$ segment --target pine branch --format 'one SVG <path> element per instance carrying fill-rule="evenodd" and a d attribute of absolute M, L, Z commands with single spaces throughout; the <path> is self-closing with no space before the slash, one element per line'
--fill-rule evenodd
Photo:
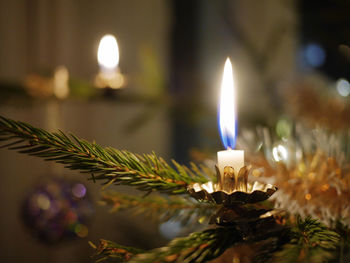
<path fill-rule="evenodd" d="M 143 263 L 159 263 L 163 262 L 172 263 L 200 263 L 218 257 L 229 247 L 243 240 L 243 239 L 239 231 L 234 228 L 222 228 L 220 227 L 206 230 L 202 232 L 195 232 L 186 237 L 181 238 L 177 238 L 171 241 L 167 247 L 160 248 L 147 252 L 139 250 L 135 248 L 127 247 L 119 245 L 113 242 L 101 239 L 99 246 L 96 246 L 90 242 L 90 244 L 96 251 L 94 257 L 96 258 L 96 262 L 119 260 L 118 262 Z"/>
<path fill-rule="evenodd" d="M 229 247 L 242 241 L 243 239 L 239 231 L 234 228 L 215 228 L 193 233 L 186 237 L 173 239 L 166 247 L 159 248 L 146 253 L 135 255 L 137 256 L 131 258 L 130 263 L 159 263 L 163 262 L 172 263 L 184 263 L 205 262 L 219 256 Z"/>
<path fill-rule="evenodd" d="M 329 229 L 324 225 L 317 221 L 309 217 L 304 220 L 297 218 L 296 226 L 291 231 L 291 239 L 290 243 L 284 246 L 283 250 L 277 253 L 275 258 L 275 262 L 288 262 L 292 263 L 297 262 L 314 263 L 325 262 L 334 257 L 334 253 L 338 245 L 339 245 L 340 237 L 337 233 Z"/>
<path fill-rule="evenodd" d="M 110 147 L 104 148 L 95 143 L 90 143 L 84 140 L 78 138 L 71 133 L 69 137 L 61 131 L 52 133 L 46 131 L 42 129 L 36 128 L 26 123 L 12 120 L 0 116 L 0 144 L 2 148 L 6 148 L 30 155 L 39 157 L 45 160 L 63 164 L 69 169 L 91 174 L 91 179 L 96 180 L 104 180 L 106 185 L 115 184 L 122 184 L 132 186 L 140 190 L 149 191 L 157 190 L 163 193 L 172 194 L 182 194 L 187 192 L 187 186 L 192 183 L 197 182 L 202 183 L 207 181 L 207 178 L 196 165 L 192 164 L 191 169 L 173 161 L 175 168 L 166 163 L 162 158 L 158 158 L 155 154 L 145 155 L 137 155 L 127 151 L 121 151 Z"/>
<path fill-rule="evenodd" d="M 286 228 L 277 224 L 274 219 L 270 218 L 271 219 L 262 219 L 255 222 L 240 223 L 230 226 L 213 228 L 200 232 L 193 233 L 186 237 L 178 238 L 171 241 L 167 246 L 142 253 L 139 253 L 132 257 L 128 262 L 133 263 L 201 263 L 218 257 L 228 248 L 236 245 L 254 243 L 269 240 L 273 238 L 279 239 L 287 234 L 289 228 Z M 98 255 L 108 261 L 113 254 L 110 249 L 106 249 Z"/>
<path fill-rule="evenodd" d="M 184 224 L 195 221 L 201 220 L 204 218 L 208 218 L 214 213 L 216 206 L 209 204 L 195 202 L 195 200 L 177 196 L 165 197 L 160 195 L 144 197 L 122 194 L 114 191 L 112 192 L 102 193 L 102 197 L 101 204 L 112 206 L 111 212 L 114 212 L 123 210 L 132 209 L 137 214 L 144 214 L 158 221 L 163 222 L 170 220 L 180 220 Z"/>
<path fill-rule="evenodd" d="M 92 256 L 96 259 L 95 262 L 109 261 L 109 262 L 113 261 L 114 262 L 124 262 L 128 261 L 131 257 L 137 254 L 142 253 L 145 251 L 143 250 L 131 247 L 128 247 L 120 245 L 108 240 L 100 239 L 100 242 L 98 246 L 95 245 L 91 242 L 89 242 L 91 247 L 95 249 L 95 254 Z"/>

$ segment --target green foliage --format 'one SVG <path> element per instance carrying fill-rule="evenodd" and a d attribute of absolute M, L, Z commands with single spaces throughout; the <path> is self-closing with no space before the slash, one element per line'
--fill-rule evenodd
<path fill-rule="evenodd" d="M 102 198 L 101 203 L 112 207 L 111 211 L 114 212 L 128 209 L 132 210 L 137 214 L 143 214 L 152 218 L 160 222 L 164 222 L 170 220 L 180 220 L 184 224 L 209 218 L 215 211 L 216 207 L 213 204 L 199 203 L 193 199 L 177 196 L 173 196 L 167 197 L 159 195 L 144 197 L 123 194 L 115 191 L 111 191 L 106 193 L 102 193 Z"/>
<path fill-rule="evenodd" d="M 172 263 L 184 263 L 205 262 L 219 256 L 229 247 L 237 243 L 242 241 L 242 236 L 237 229 L 228 227 L 226 228 L 218 227 L 220 228 L 215 228 L 193 233 L 186 237 L 178 238 L 173 240 L 165 247 L 155 249 L 148 252 L 141 252 L 137 249 L 128 247 L 121 246 L 109 241 L 101 240 L 101 244 L 97 247 L 92 244 L 96 251 L 95 256 L 97 262 L 106 261 L 110 262 L 115 259 L 122 260 L 132 263 L 159 263 L 163 262 Z"/>
<path fill-rule="evenodd" d="M 187 236 L 174 239 L 166 246 L 142 253 L 136 254 L 127 262 L 134 263 L 200 263 L 209 261 L 218 257 L 227 249 L 236 245 L 246 244 L 269 240 L 272 236 L 279 237 L 281 233 L 280 228 L 278 227 L 267 224 L 263 224 L 258 228 L 251 232 L 252 229 L 247 229 L 248 225 L 236 225 L 224 227 L 218 227 L 205 230 L 201 232 L 195 232 Z M 112 253 L 106 254 L 112 250 L 106 250 L 106 253 L 103 252 L 100 256 L 110 256 Z M 109 257 L 106 258 L 108 262 Z"/>
<path fill-rule="evenodd" d="M 181 263 L 205 262 L 219 256 L 229 247 L 242 240 L 241 234 L 234 228 L 226 227 L 228 228 L 220 228 L 215 228 L 193 233 L 186 237 L 177 238 L 171 241 L 168 246 L 156 249 L 146 253 L 138 254 L 129 261 L 131 263 L 159 263 L 163 262 L 174 263 Z"/>
<path fill-rule="evenodd" d="M 5 147 L 26 154 L 40 157 L 48 161 L 64 164 L 66 168 L 90 174 L 93 180 L 104 180 L 106 185 L 115 184 L 122 184 L 132 186 L 140 190 L 147 191 L 157 190 L 163 193 L 172 194 L 182 194 L 187 192 L 187 186 L 192 183 L 196 182 L 203 183 L 207 181 L 207 177 L 203 173 L 196 165 L 192 164 L 191 169 L 173 161 L 175 168 L 166 163 L 162 158 L 158 158 L 154 153 L 152 154 L 137 155 L 127 151 L 121 151 L 110 147 L 104 148 L 95 143 L 90 143 L 71 134 L 68 136 L 61 131 L 52 133 L 48 132 L 25 123 L 8 119 L 0 116 L 0 142 L 3 148 Z M 3 143 L 8 140 L 7 144 Z"/>
<path fill-rule="evenodd" d="M 304 262 L 313 263 L 326 262 L 333 257 L 338 245 L 339 245 L 340 237 L 337 233 L 331 230 L 321 223 L 309 217 L 303 220 L 298 216 L 296 224 L 291 231 L 291 239 L 289 243 L 285 245 L 281 251 L 276 254 L 275 261 L 278 262 Z"/>
<path fill-rule="evenodd" d="M 95 258 L 95 262 L 109 261 L 109 262 L 113 261 L 114 262 L 125 262 L 129 260 L 132 256 L 144 252 L 144 250 L 139 249 L 120 245 L 108 240 L 100 239 L 100 242 L 98 246 L 94 245 L 91 241 L 90 243 L 91 247 L 95 249 L 95 254 L 92 256 Z"/>

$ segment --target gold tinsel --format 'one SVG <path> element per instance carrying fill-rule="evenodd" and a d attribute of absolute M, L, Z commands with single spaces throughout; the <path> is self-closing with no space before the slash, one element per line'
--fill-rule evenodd
<path fill-rule="evenodd" d="M 284 209 L 292 214 L 299 214 L 304 217 L 309 216 L 320 219 L 324 223 L 330 226 L 339 221 L 350 227 L 350 179 L 349 154 L 346 149 L 347 141 L 344 137 L 326 134 L 322 130 L 309 130 L 302 130 L 293 137 L 273 143 L 271 136 L 267 139 L 261 139 L 262 146 L 259 152 L 253 152 L 248 150 L 248 160 L 254 167 L 250 175 L 259 180 L 276 185 L 279 189 L 271 198 L 275 203 L 275 207 Z M 273 151 L 278 145 L 282 145 L 287 151 L 285 158 L 276 160 Z M 247 149 L 247 144 L 241 143 L 241 147 Z"/>
<path fill-rule="evenodd" d="M 318 218 L 328 225 L 332 225 L 337 219 L 348 225 L 350 224 L 350 172 L 340 168 L 334 158 L 330 157 L 326 157 L 324 153 L 318 151 L 315 155 L 306 157 L 306 161 L 302 161 L 294 167 L 288 169 L 283 163 L 278 163 L 275 169 L 275 176 L 274 174 L 275 184 L 280 189 L 273 198 L 276 203 L 276 207 L 286 209 L 293 213 L 297 213 L 303 216 L 309 215 Z"/>

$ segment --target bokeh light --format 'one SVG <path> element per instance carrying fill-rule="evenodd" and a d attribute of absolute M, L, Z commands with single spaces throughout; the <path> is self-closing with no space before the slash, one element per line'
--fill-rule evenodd
<path fill-rule="evenodd" d="M 315 67 L 319 67 L 323 65 L 325 63 L 326 57 L 326 53 L 323 47 L 320 45 L 316 43 L 310 43 L 306 45 L 303 50 L 303 59 L 307 66 Z"/>
<path fill-rule="evenodd" d="M 276 162 L 283 161 L 287 160 L 288 156 L 288 152 L 285 146 L 281 145 L 276 145 L 278 146 L 273 147 L 272 151 L 273 157 Z"/>
<path fill-rule="evenodd" d="M 181 223 L 177 221 L 170 220 L 168 221 L 163 223 L 159 226 L 159 230 L 163 237 L 164 236 L 166 238 L 171 239 L 179 235 L 180 232 L 182 228 Z"/>
<path fill-rule="evenodd" d="M 36 198 L 36 202 L 38 207 L 41 209 L 46 210 L 50 208 L 50 205 L 51 203 L 49 199 L 46 195 L 42 194 L 39 194 Z"/>
<path fill-rule="evenodd" d="M 59 243 L 66 240 L 72 240 L 78 237 L 81 238 L 86 237 L 88 233 L 88 228 L 87 226 L 93 212 L 93 206 L 87 195 L 86 187 L 81 183 L 74 181 L 59 179 L 53 179 L 48 182 L 40 183 L 33 188 L 24 200 L 21 212 L 23 221 L 35 238 L 41 242 L 50 245 Z"/>
<path fill-rule="evenodd" d="M 342 78 L 340 79 L 336 82 L 336 88 L 338 92 L 341 96 L 346 97 L 350 94 L 350 85 L 349 81 L 348 81 L 345 79 Z"/>
<path fill-rule="evenodd" d="M 83 184 L 79 183 L 77 184 L 75 184 L 72 188 L 72 192 L 75 197 L 80 198 L 84 197 L 86 193 L 86 188 Z"/>
<path fill-rule="evenodd" d="M 292 129 L 292 125 L 291 124 L 288 120 L 284 119 L 281 119 L 277 122 L 276 127 L 276 132 L 279 137 L 283 139 L 285 139 L 289 137 L 291 133 Z"/>

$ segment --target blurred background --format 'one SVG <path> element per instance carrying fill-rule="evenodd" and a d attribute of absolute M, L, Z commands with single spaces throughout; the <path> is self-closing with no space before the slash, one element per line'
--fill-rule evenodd
<path fill-rule="evenodd" d="M 274 126 L 280 120 L 292 120 L 302 118 L 312 123 L 318 113 L 317 120 L 333 129 L 349 125 L 350 63 L 350 5 L 350 1 L 282 0 L 200 0 L 98 0 L 14 0 L 10 1 L 0 0 L 0 115 L 19 120 L 53 131 L 59 129 L 100 144 L 141 153 L 155 152 L 167 160 L 173 158 L 182 163 L 209 157 L 215 160 L 215 152 L 222 148 L 217 128 L 217 106 L 224 62 L 229 56 L 233 64 L 237 94 L 239 131 L 258 125 Z M 0 262 L 90 262 L 91 251 L 87 242 L 103 238 L 142 248 L 153 248 L 163 244 L 177 233 L 178 226 L 170 223 L 158 226 L 147 219 L 133 216 L 129 213 L 110 214 L 107 208 L 98 205 L 100 185 L 87 182 L 86 176 L 71 172 L 60 166 L 5 150 L 0 150 Z M 107 51 L 107 61 L 98 61 L 97 56 L 100 39 L 107 34 L 115 35 L 118 45 L 119 63 L 110 65 L 108 60 L 116 51 Z M 59 218 L 55 221 L 48 221 L 38 216 L 37 207 L 52 212 L 56 207 L 67 206 L 69 223 Z M 129 188 L 119 188 L 127 193 Z M 331 118 L 322 119 L 329 113 Z"/>

